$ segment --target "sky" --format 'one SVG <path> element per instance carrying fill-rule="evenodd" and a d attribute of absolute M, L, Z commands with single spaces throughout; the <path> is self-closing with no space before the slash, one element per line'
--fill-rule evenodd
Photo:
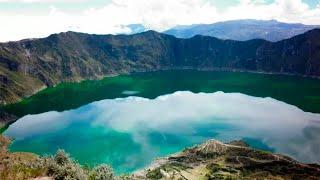
<path fill-rule="evenodd" d="M 130 33 L 130 29 L 125 25 L 132 24 L 142 24 L 148 29 L 152 29 L 158 31 L 162 31 L 178 25 L 184 25 L 204 23 L 211 23 L 228 20 L 241 19 L 257 19 L 266 20 L 275 19 L 283 22 L 313 24 L 320 24 L 320 0 L 0 0 L 0 21 L 2 25 L 0 29 L 0 42 L 13 41 L 28 38 L 34 38 L 45 37 L 51 34 L 68 31 L 73 31 L 98 34 L 107 34 Z"/>

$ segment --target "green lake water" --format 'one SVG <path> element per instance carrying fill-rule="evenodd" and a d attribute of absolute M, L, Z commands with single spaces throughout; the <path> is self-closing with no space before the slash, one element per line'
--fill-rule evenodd
<path fill-rule="evenodd" d="M 214 138 L 225 142 L 237 139 L 243 139 L 254 147 L 266 150 L 287 154 L 299 160 L 306 162 L 320 162 L 320 114 L 320 80 L 293 76 L 229 72 L 203 72 L 184 70 L 186 71 L 166 71 L 134 74 L 107 78 L 97 81 L 86 81 L 79 83 L 66 83 L 42 91 L 18 103 L 4 107 L 6 111 L 22 117 L 17 121 L 8 127 L 4 134 L 16 139 L 10 147 L 11 151 L 26 151 L 41 154 L 53 154 L 59 148 L 64 149 L 82 164 L 92 166 L 102 163 L 111 164 L 117 173 L 128 173 L 146 166 L 155 158 L 179 151 L 186 147 Z"/>

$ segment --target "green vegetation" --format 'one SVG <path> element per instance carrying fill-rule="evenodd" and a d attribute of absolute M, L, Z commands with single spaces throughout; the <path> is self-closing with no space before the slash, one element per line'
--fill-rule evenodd
<path fill-rule="evenodd" d="M 93 169 L 89 174 L 89 179 L 92 180 L 98 180 L 115 179 L 115 175 L 114 177 L 113 171 L 111 167 L 105 164 L 102 164 L 98 166 Z"/>
<path fill-rule="evenodd" d="M 188 170 L 186 169 L 191 168 L 184 164 L 177 162 L 171 162 L 166 164 L 165 164 L 161 166 L 147 172 L 146 177 L 149 179 L 160 179 L 164 176 L 162 172 L 160 171 L 169 172 L 178 171 Z"/>
<path fill-rule="evenodd" d="M 67 154 L 62 150 L 58 150 L 56 154 L 53 158 L 45 158 L 44 161 L 45 161 L 44 166 L 47 167 L 47 174 L 57 180 L 71 179 L 82 180 L 87 179 L 87 174 L 78 163 L 71 159 L 68 154 Z"/>

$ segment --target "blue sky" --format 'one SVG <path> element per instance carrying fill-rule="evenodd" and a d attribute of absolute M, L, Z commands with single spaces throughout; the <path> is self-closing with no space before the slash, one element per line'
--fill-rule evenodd
<path fill-rule="evenodd" d="M 205 23 L 212 23 L 220 21 L 239 19 L 260 19 L 264 20 L 275 19 L 282 22 L 312 24 L 320 24 L 320 0 L 0 0 L 0 21 L 4 22 L 4 26 L 0 28 L 0 41 L 18 40 L 24 38 L 43 37 L 53 33 L 68 31 L 69 30 L 89 33 L 106 34 L 125 33 L 131 31 L 125 26 L 129 24 L 142 24 L 150 29 L 161 31 L 177 25 L 183 25 Z"/>

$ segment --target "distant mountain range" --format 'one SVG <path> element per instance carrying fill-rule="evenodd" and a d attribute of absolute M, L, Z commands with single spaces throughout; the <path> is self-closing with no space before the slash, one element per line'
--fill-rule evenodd
<path fill-rule="evenodd" d="M 124 26 L 130 29 L 130 33 L 128 34 L 135 34 L 144 32 L 148 30 L 144 25 L 140 24 L 131 24 Z"/>
<path fill-rule="evenodd" d="M 238 41 L 230 40 L 223 40 L 212 37 L 198 35 L 188 39 L 180 39 L 173 36 L 150 31 L 132 35 L 94 35 L 72 32 L 53 34 L 46 38 L 4 43 L 0 43 L 0 104 L 12 103 L 26 96 L 31 95 L 43 88 L 56 85 L 61 82 L 70 81 L 79 81 L 85 79 L 95 79 L 110 75 L 114 75 L 133 72 L 151 71 L 173 69 L 182 69 L 248 71 L 275 73 L 288 73 L 309 76 L 315 76 L 320 77 L 320 29 L 314 29 L 303 34 L 284 40 L 275 43 L 263 40 Z"/>
<path fill-rule="evenodd" d="M 163 33 L 167 34 L 172 35 L 179 38 L 190 38 L 196 35 L 210 36 L 215 37 L 222 39 L 227 39 L 244 41 L 254 39 L 263 39 L 274 42 L 290 38 L 297 35 L 316 28 L 320 28 L 320 26 L 312 25 L 296 24 L 292 24 L 280 22 L 273 20 L 266 21 L 262 20 L 235 20 L 231 21 L 220 22 L 211 24 L 202 24 L 186 26 L 178 26 L 163 32 Z"/>

